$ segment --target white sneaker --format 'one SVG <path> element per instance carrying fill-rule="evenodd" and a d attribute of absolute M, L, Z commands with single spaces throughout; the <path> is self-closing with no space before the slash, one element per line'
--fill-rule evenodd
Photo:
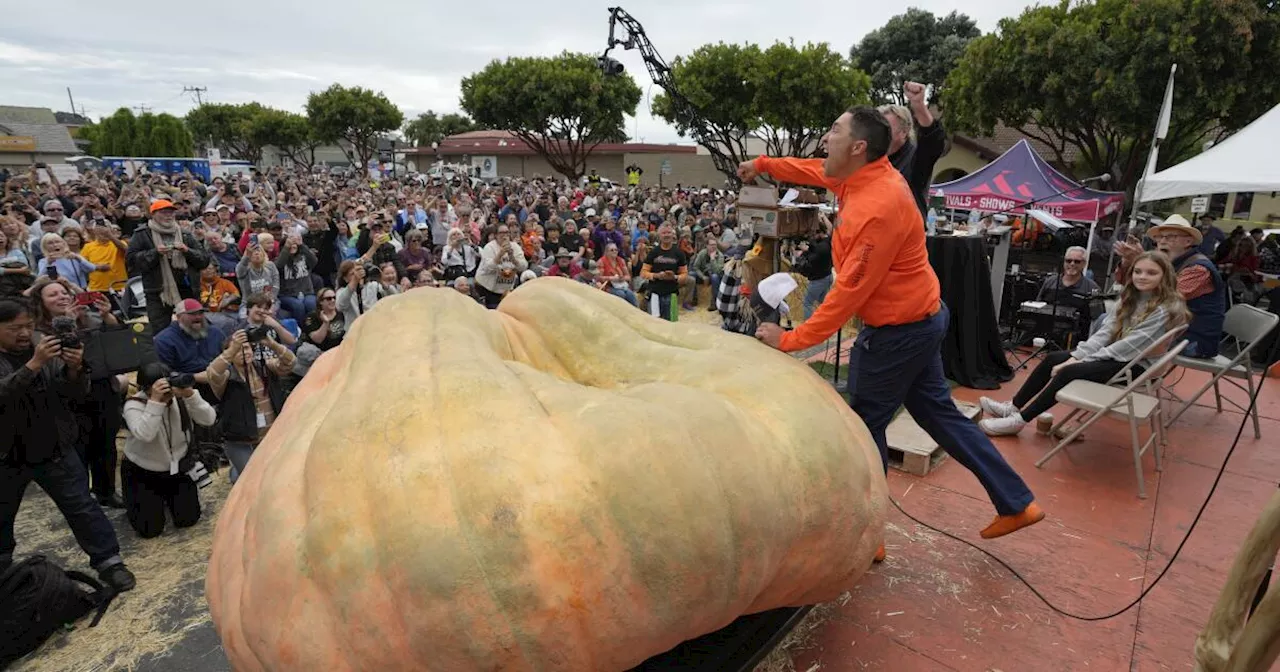
<path fill-rule="evenodd" d="M 979 424 L 985 433 L 990 436 L 1003 436 L 1016 435 L 1028 423 L 1018 414 L 1005 417 L 984 419 Z"/>
<path fill-rule="evenodd" d="M 1011 402 L 1000 402 L 984 396 L 979 399 L 981 409 L 989 416 L 993 418 L 1004 418 L 1018 413 L 1019 409 Z"/>

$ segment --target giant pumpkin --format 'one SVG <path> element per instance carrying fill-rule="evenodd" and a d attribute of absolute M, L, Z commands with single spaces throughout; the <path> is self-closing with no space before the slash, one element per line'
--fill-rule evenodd
<path fill-rule="evenodd" d="M 887 488 L 873 440 L 842 399 L 804 364 L 741 335 L 654 319 L 617 298 L 573 281 L 546 277 L 523 286 L 490 312 L 452 290 L 420 289 L 383 301 L 357 322 L 341 347 L 323 355 L 300 385 L 235 486 L 218 521 L 206 587 L 209 606 L 226 652 L 237 670 L 443 670 L 535 670 L 610 671 L 627 669 L 690 638 L 714 631 L 746 613 L 829 600 L 855 585 L 881 542 Z"/>

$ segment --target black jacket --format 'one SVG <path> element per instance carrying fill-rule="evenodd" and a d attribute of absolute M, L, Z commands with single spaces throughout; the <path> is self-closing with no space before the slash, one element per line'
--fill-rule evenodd
<path fill-rule="evenodd" d="M 83 402 L 87 398 L 89 387 L 89 376 L 83 374 L 74 380 L 67 377 L 64 362 L 60 359 L 55 359 L 45 364 L 37 374 L 25 366 L 20 366 L 15 369 L 7 358 L 0 357 L 0 459 L 7 459 L 20 433 L 18 428 L 25 423 L 26 417 L 18 417 L 21 399 L 32 392 L 36 385 L 50 385 L 61 403 L 56 405 L 52 420 L 57 428 L 59 450 L 74 450 L 79 433 L 78 421 L 72 410 L 72 405 Z"/>
<path fill-rule="evenodd" d="M 147 226 L 140 226 L 130 239 L 126 256 L 126 265 L 130 277 L 142 276 L 144 292 L 148 294 L 158 294 L 164 290 L 160 264 L 167 263 L 156 250 L 152 232 Z M 212 259 L 204 248 L 190 233 L 183 231 L 182 240 L 188 249 L 184 254 L 187 264 L 186 274 L 174 273 L 174 279 L 183 298 L 199 298 L 200 272 Z"/>
<path fill-rule="evenodd" d="M 928 191 L 932 182 L 933 170 L 936 163 L 946 150 L 946 134 L 941 121 L 936 119 L 930 127 L 916 127 L 916 142 L 909 142 L 889 157 L 891 162 L 907 181 L 923 217 L 927 210 Z"/>
<path fill-rule="evenodd" d="M 224 439 L 241 442 L 256 443 L 258 439 L 257 409 L 249 386 L 234 367 L 229 367 L 227 383 L 218 404 L 219 421 Z M 274 411 L 278 416 L 284 404 L 284 394 L 280 379 L 266 367 L 253 364 L 262 378 Z"/>

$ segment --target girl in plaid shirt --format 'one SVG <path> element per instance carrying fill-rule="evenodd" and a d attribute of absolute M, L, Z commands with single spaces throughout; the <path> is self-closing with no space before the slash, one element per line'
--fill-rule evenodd
<path fill-rule="evenodd" d="M 1115 312 L 1106 315 L 1099 329 L 1072 352 L 1059 351 L 1046 355 L 1010 402 L 1001 402 L 985 397 L 980 398 L 981 407 L 990 416 L 979 424 L 988 435 L 996 436 L 1016 434 L 1029 422 L 1056 405 L 1056 393 L 1073 380 L 1087 380 L 1105 383 L 1154 343 L 1167 331 L 1186 323 L 1190 315 L 1178 290 L 1177 277 L 1169 260 L 1162 252 L 1142 253 L 1134 262 Z"/>

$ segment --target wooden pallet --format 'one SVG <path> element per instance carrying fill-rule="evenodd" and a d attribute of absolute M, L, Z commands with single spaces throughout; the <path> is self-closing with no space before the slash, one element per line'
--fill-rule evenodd
<path fill-rule="evenodd" d="M 899 413 L 889 426 L 886 433 L 890 466 L 901 471 L 919 476 L 924 476 L 941 464 L 946 457 L 945 451 L 904 411 Z M 970 421 L 979 415 L 980 409 L 977 405 L 952 399 L 958 408 Z"/>

